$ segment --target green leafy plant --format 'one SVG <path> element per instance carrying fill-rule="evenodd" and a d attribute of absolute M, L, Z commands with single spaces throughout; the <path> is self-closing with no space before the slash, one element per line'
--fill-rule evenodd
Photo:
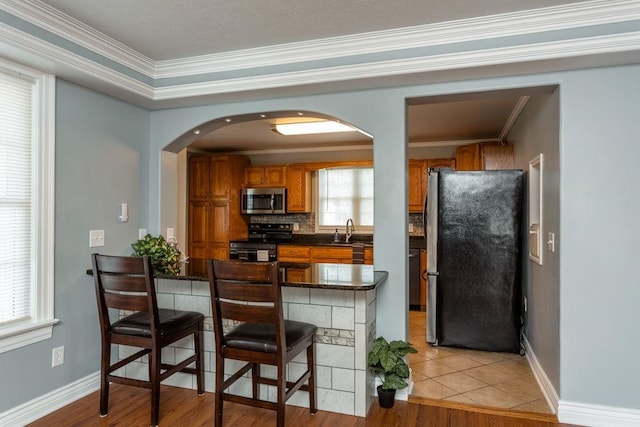
<path fill-rule="evenodd" d="M 374 342 L 373 346 L 368 355 L 368 367 L 382 382 L 382 390 L 395 390 L 405 388 L 409 384 L 404 380 L 410 377 L 410 370 L 403 357 L 409 353 L 417 353 L 417 351 L 410 343 L 400 340 L 388 342 L 382 337 L 378 337 Z"/>
<path fill-rule="evenodd" d="M 154 273 L 159 274 L 177 275 L 179 273 L 182 261 L 181 257 L 182 255 L 176 244 L 171 244 L 165 240 L 162 235 L 157 237 L 147 234 L 144 238 L 137 241 L 131 245 L 134 251 L 132 256 L 149 256 L 151 261 L 152 266 Z"/>

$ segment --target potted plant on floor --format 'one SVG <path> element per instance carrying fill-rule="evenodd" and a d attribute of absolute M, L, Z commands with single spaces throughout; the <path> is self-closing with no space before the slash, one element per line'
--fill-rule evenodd
<path fill-rule="evenodd" d="M 409 343 L 401 340 L 397 340 L 389 342 L 383 337 L 378 337 L 374 342 L 373 346 L 368 355 L 368 367 L 382 383 L 377 388 L 379 403 L 381 407 L 388 408 L 392 407 L 394 403 L 396 390 L 405 388 L 409 385 L 405 380 L 410 377 L 410 370 L 404 358 L 408 353 L 417 353 L 417 350 Z"/>

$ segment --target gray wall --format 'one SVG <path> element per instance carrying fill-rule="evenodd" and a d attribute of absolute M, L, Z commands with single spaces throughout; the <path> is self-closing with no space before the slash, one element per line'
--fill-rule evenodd
<path fill-rule="evenodd" d="M 95 250 L 106 253 L 131 254 L 129 244 L 137 238 L 137 231 L 148 215 L 145 193 L 148 168 L 149 112 L 63 81 L 58 80 L 56 87 L 56 163 L 55 228 L 55 315 L 61 322 L 54 327 L 52 339 L 0 354 L 0 412 L 4 411 L 66 385 L 99 370 L 100 350 L 99 330 L 93 281 L 85 272 L 90 266 L 90 254 Z M 89 229 L 105 229 L 105 248 L 88 248 Z M 65 346 L 65 361 L 62 366 L 51 368 L 52 347 Z M 129 223 L 120 223 L 118 218 L 121 201 L 129 203 Z"/>
<path fill-rule="evenodd" d="M 87 246 L 89 228 L 103 228 L 107 231 L 105 252 L 125 254 L 140 225 L 156 233 L 165 211 L 175 211 L 177 196 L 161 187 L 161 150 L 188 129 L 213 118 L 242 113 L 289 109 L 317 110 L 346 120 L 374 135 L 375 201 L 375 256 L 377 268 L 389 271 L 389 280 L 380 289 L 377 311 L 378 332 L 390 338 L 406 337 L 407 287 L 406 267 L 407 235 L 406 188 L 405 99 L 409 97 L 558 84 L 560 88 L 560 187 L 560 270 L 559 337 L 560 349 L 549 348 L 550 359 L 559 355 L 560 360 L 543 360 L 543 368 L 552 375 L 559 364 L 561 401 L 640 409 L 640 384 L 636 362 L 640 344 L 635 338 L 640 315 L 637 306 L 640 295 L 634 257 L 637 253 L 636 213 L 640 208 L 640 193 L 633 188 L 639 154 L 637 108 L 640 103 L 639 66 L 622 67 L 442 83 L 421 86 L 165 110 L 151 113 L 65 83 L 59 83 L 56 245 L 56 314 L 63 322 L 54 328 L 54 339 L 0 355 L 2 384 L 22 384 L 14 390 L 0 389 L 0 410 L 7 409 L 85 376 L 98 368 L 98 331 L 90 280 L 84 274 L 91 250 Z M 51 348 L 63 344 L 68 347 L 65 366 L 50 369 Z M 131 221 L 125 225 L 117 222 L 117 207 L 123 199 L 130 203 Z M 147 221 L 138 216 L 148 207 Z M 545 337 L 544 325 L 538 333 Z"/>
<path fill-rule="evenodd" d="M 640 290 L 637 265 L 639 233 L 637 223 L 640 206 L 640 192 L 637 188 L 640 124 L 638 109 L 640 102 L 640 65 L 607 69 L 598 69 L 563 74 L 560 83 L 560 147 L 561 171 L 560 186 L 561 208 L 560 312 L 561 398 L 568 401 L 640 409 L 640 371 L 637 367 L 640 344 L 638 337 Z"/>
<path fill-rule="evenodd" d="M 543 227 L 542 232 L 544 237 L 549 232 L 555 232 L 557 240 L 561 238 L 560 229 L 560 199 L 559 118 L 559 90 L 552 94 L 533 96 L 518 119 L 508 137 L 508 141 L 514 145 L 514 166 L 528 173 L 529 162 L 539 154 L 543 154 Z M 553 385 L 556 391 L 560 392 L 560 331 L 559 327 L 560 307 L 560 244 L 554 253 L 549 252 L 543 245 L 543 265 L 539 265 L 528 259 L 528 235 L 525 228 L 523 235 L 524 248 L 522 261 L 523 293 L 528 302 L 528 309 L 525 315 L 525 333 L 538 361 L 544 368 L 546 375 Z M 525 197 L 524 209 L 525 223 L 528 227 L 529 199 Z"/>
<path fill-rule="evenodd" d="M 560 221 L 557 227 L 559 274 L 554 277 L 553 269 L 533 278 L 532 287 L 550 278 L 550 287 L 530 290 L 536 302 L 536 314 L 529 319 L 533 351 L 540 354 L 542 367 L 554 384 L 562 402 L 609 405 L 640 409 L 640 403 L 632 397 L 640 394 L 640 382 L 634 373 L 636 354 L 640 347 L 633 339 L 638 318 L 636 303 L 639 291 L 631 257 L 636 252 L 632 216 L 640 207 L 639 192 L 615 191 L 612 182 L 627 188 L 632 180 L 633 163 L 638 156 L 640 148 L 636 143 L 640 123 L 635 118 L 640 95 L 636 77 L 640 72 L 639 65 L 443 83 L 400 88 L 207 106 L 152 112 L 151 155 L 155 156 L 185 131 L 214 118 L 254 112 L 290 109 L 314 110 L 344 119 L 373 135 L 375 179 L 375 258 L 377 268 L 389 271 L 389 281 L 380 288 L 377 316 L 378 333 L 391 338 L 406 338 L 406 252 L 407 248 L 406 163 L 404 104 L 405 98 L 533 86 L 559 85 L 560 166 L 552 168 L 551 184 L 556 181 L 560 188 L 550 188 L 562 197 L 558 208 Z M 553 123 L 548 130 L 522 129 L 522 134 L 545 136 L 555 132 Z M 548 104 L 536 107 L 542 115 L 554 115 L 552 97 Z M 160 206 L 160 187 L 150 189 L 152 205 Z M 560 317 L 558 321 L 544 318 L 547 308 Z M 559 293 L 559 301 L 544 302 L 555 293 Z M 539 126 L 545 125 L 545 118 L 539 118 Z M 165 201 L 171 196 L 163 192 Z"/>

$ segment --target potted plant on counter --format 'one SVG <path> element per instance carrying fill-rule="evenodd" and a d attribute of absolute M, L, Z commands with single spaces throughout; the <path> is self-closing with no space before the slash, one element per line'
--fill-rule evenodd
<path fill-rule="evenodd" d="M 175 242 L 168 242 L 161 234 L 157 237 L 147 234 L 145 237 L 132 244 L 133 252 L 132 256 L 149 256 L 151 261 L 152 268 L 155 274 L 178 275 L 182 264 L 185 260 L 183 259 L 182 254 Z"/>
<path fill-rule="evenodd" d="M 417 350 L 409 343 L 401 340 L 397 340 L 389 342 L 383 337 L 378 337 L 374 342 L 373 346 L 368 355 L 368 367 L 382 383 L 377 388 L 379 403 L 381 407 L 388 408 L 392 407 L 394 403 L 396 390 L 405 388 L 409 385 L 405 380 L 410 377 L 410 370 L 404 358 L 408 353 L 417 353 Z"/>

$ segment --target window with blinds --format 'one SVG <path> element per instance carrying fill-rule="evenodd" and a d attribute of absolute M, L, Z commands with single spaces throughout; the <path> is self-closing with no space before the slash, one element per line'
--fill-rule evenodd
<path fill-rule="evenodd" d="M 0 78 L 0 153 L 0 235 L 0 282 L 0 325 L 29 317 L 31 312 L 32 278 L 31 272 L 32 246 L 32 233 L 31 226 L 33 215 L 32 190 L 32 161 L 33 157 L 32 142 L 32 100 L 33 83 L 18 76 L 1 73 Z"/>
<path fill-rule="evenodd" d="M 57 321 L 53 316 L 53 236 L 54 220 L 54 123 L 55 81 L 54 76 L 0 59 L 0 332 L 0 353 L 51 337 L 52 327 Z"/>
<path fill-rule="evenodd" d="M 372 231 L 373 223 L 373 195 L 374 189 L 372 168 L 337 168 L 333 169 L 322 169 L 318 171 L 317 212 L 317 231 L 333 232 L 337 228 L 342 232 L 349 218 L 353 219 L 357 232 Z"/>

